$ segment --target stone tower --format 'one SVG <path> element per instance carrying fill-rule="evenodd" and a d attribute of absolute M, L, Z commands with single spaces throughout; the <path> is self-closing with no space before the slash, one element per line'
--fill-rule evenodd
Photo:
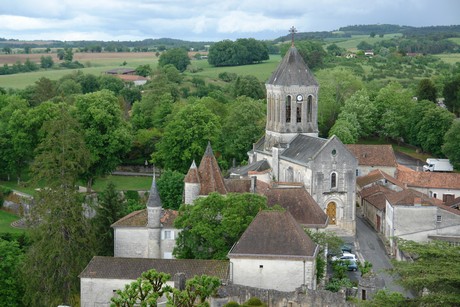
<path fill-rule="evenodd" d="M 292 44 L 277 69 L 266 83 L 267 99 L 267 118 L 265 140 L 265 150 L 269 150 L 282 144 L 286 143 L 299 134 L 301 134 L 318 137 L 318 131 L 317 117 L 318 107 L 318 95 L 319 85 L 298 51 L 293 44 Z"/>
<path fill-rule="evenodd" d="M 198 198 L 200 191 L 200 186 L 201 186 L 197 167 L 194 160 L 193 160 L 192 164 L 187 174 L 184 179 L 184 204 L 192 204 L 195 199 Z"/>
<path fill-rule="evenodd" d="M 147 210 L 148 218 L 147 222 L 148 234 L 148 258 L 161 258 L 161 230 L 162 226 L 161 223 L 162 205 L 160 197 L 156 185 L 155 174 L 154 174 L 150 191 L 149 197 L 147 203 Z"/>

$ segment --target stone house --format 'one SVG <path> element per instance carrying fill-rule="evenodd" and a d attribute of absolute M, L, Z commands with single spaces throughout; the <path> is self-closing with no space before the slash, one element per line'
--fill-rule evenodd
<path fill-rule="evenodd" d="M 172 254 L 175 244 L 175 240 L 180 230 L 173 227 L 173 222 L 177 215 L 177 211 L 163 209 L 157 188 L 155 178 L 153 178 L 148 201 L 145 209 L 133 212 L 117 221 L 112 226 L 114 230 L 114 257 L 145 258 L 158 258 L 169 259 L 173 258 Z"/>
<path fill-rule="evenodd" d="M 255 218 L 228 254 L 230 261 L 230 281 L 235 284 L 264 289 L 272 289 L 282 291 L 293 291 L 301 286 L 305 286 L 310 289 L 316 289 L 316 257 L 319 251 L 318 247 L 299 225 L 288 211 L 261 211 Z"/>
<path fill-rule="evenodd" d="M 360 192 L 361 196 L 361 200 L 362 214 L 375 230 L 379 233 L 385 234 L 385 212 L 387 196 L 397 192 L 386 187 L 378 184 L 364 189 Z"/>
<path fill-rule="evenodd" d="M 353 144 L 346 144 L 347 148 L 351 151 L 358 161 L 358 166 L 356 176 L 364 176 L 375 170 L 380 170 L 393 177 L 395 177 L 396 170 L 398 165 L 396 159 L 393 149 L 391 145 L 375 145 Z"/>
<path fill-rule="evenodd" d="M 409 188 L 419 191 L 434 198 L 442 200 L 444 202 L 448 202 L 460 196 L 460 173 L 432 172 L 416 172 L 411 169 L 401 165 L 398 165 L 396 178 L 403 183 Z"/>

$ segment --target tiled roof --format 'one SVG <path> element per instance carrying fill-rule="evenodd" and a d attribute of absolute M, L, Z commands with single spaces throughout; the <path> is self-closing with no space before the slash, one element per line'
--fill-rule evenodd
<path fill-rule="evenodd" d="M 443 203 L 441 200 L 432 198 L 425 194 L 415 190 L 411 189 L 406 189 L 399 192 L 397 192 L 387 196 L 389 203 L 393 205 L 405 205 L 407 206 L 420 204 L 423 205 L 431 205 L 435 206 Z"/>
<path fill-rule="evenodd" d="M 248 193 L 250 192 L 251 182 L 251 178 L 244 178 L 240 179 L 224 179 L 227 189 L 228 192 L 237 193 Z M 256 193 L 259 194 L 263 195 L 264 192 L 268 189 L 269 185 L 269 184 L 259 180 L 256 180 Z"/>
<path fill-rule="evenodd" d="M 295 257 L 311 257 L 316 255 L 317 250 L 317 246 L 308 236 L 288 211 L 260 211 L 238 241 L 228 254 L 228 258 L 246 256 L 262 257 L 260 256 L 271 257 L 284 257 L 288 258 Z"/>
<path fill-rule="evenodd" d="M 453 173 L 431 172 L 420 172 L 414 171 L 406 167 L 399 165 L 397 171 L 397 179 L 409 186 L 418 187 L 432 188 L 451 189 L 460 189 L 460 173 Z"/>
<path fill-rule="evenodd" d="M 189 183 L 198 183 L 200 182 L 199 178 L 198 171 L 195 161 L 193 160 L 192 164 L 188 171 L 188 172 L 184 178 L 184 182 Z"/>
<path fill-rule="evenodd" d="M 391 145 L 374 145 L 352 144 L 346 144 L 347 147 L 358 160 L 358 165 L 369 166 L 378 166 L 397 167 L 396 158 L 393 149 Z"/>
<path fill-rule="evenodd" d="M 295 47 L 291 47 L 287 52 L 283 58 L 277 69 L 271 76 L 267 82 L 267 84 L 283 86 L 292 86 L 297 85 L 304 86 L 308 86 L 312 85 L 317 86 L 318 84 L 315 78 L 298 51 Z"/>
<path fill-rule="evenodd" d="M 299 161 L 305 163 L 309 161 L 309 159 L 313 157 L 323 146 L 329 139 L 326 139 L 304 135 L 299 135 L 294 138 L 289 144 L 288 148 L 282 152 L 281 156 L 295 161 Z"/>
<path fill-rule="evenodd" d="M 226 194 L 227 190 L 224 182 L 223 177 L 217 162 L 214 155 L 210 144 L 208 143 L 205 153 L 200 163 L 198 170 L 200 181 L 201 182 L 200 195 L 208 195 L 213 192 L 217 192 L 220 194 Z"/>
<path fill-rule="evenodd" d="M 149 80 L 148 78 L 141 76 L 137 75 L 121 74 L 117 74 L 116 76 L 120 79 L 124 81 L 145 81 Z"/>
<path fill-rule="evenodd" d="M 358 186 L 363 187 L 369 184 L 374 183 L 380 180 L 385 179 L 393 184 L 398 186 L 402 188 L 404 188 L 404 184 L 400 181 L 381 170 L 380 169 L 376 169 L 363 176 L 361 176 L 357 177 L 356 182 Z"/>
<path fill-rule="evenodd" d="M 396 192 L 378 184 L 372 186 L 368 188 L 363 189 L 360 193 L 361 197 L 365 200 L 370 204 L 380 210 L 383 211 L 385 210 L 387 197 L 389 195 L 396 193 Z"/>
<path fill-rule="evenodd" d="M 148 216 L 147 209 L 135 211 L 122 218 L 111 225 L 113 227 L 146 227 L 147 223 Z M 169 228 L 173 227 L 173 223 L 178 214 L 178 211 L 169 209 L 163 209 L 162 212 L 161 222 L 163 226 Z"/>
<path fill-rule="evenodd" d="M 326 214 L 319 206 L 309 193 L 305 189 L 303 186 L 295 187 L 275 187 L 271 186 L 262 193 L 267 197 L 267 202 L 268 206 L 273 206 L 277 204 L 281 206 L 288 211 L 296 220 L 300 224 L 306 227 L 319 227 L 323 228 L 327 226 L 328 218 Z"/>
<path fill-rule="evenodd" d="M 172 279 L 176 273 L 184 273 L 187 279 L 193 278 L 194 276 L 203 275 L 215 276 L 222 280 L 227 280 L 229 271 L 229 262 L 225 260 L 167 259 L 128 258 L 94 256 L 84 270 L 79 275 L 80 278 L 126 279 L 134 280 L 140 277 L 142 273 L 151 269 L 155 269 L 159 272 L 170 274 Z"/>

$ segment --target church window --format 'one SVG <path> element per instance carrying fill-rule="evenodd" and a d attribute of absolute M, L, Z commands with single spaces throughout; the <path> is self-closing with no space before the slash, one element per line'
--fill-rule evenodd
<path fill-rule="evenodd" d="M 310 94 L 307 99 L 307 122 L 311 122 L 312 120 L 312 97 Z"/>
<path fill-rule="evenodd" d="M 337 153 L 336 149 L 333 149 L 331 153 L 334 157 Z"/>
<path fill-rule="evenodd" d="M 335 172 L 334 171 L 331 175 L 331 188 L 337 188 L 337 173 Z"/>
<path fill-rule="evenodd" d="M 292 167 L 288 167 L 285 172 L 285 181 L 287 182 L 291 182 L 295 181 L 293 179 L 293 171 Z"/>
<path fill-rule="evenodd" d="M 291 96 L 287 96 L 286 101 L 286 123 L 292 122 L 291 121 Z"/>
<path fill-rule="evenodd" d="M 301 112 L 302 105 L 301 103 L 297 103 L 296 110 L 296 122 L 299 123 L 302 121 Z"/>

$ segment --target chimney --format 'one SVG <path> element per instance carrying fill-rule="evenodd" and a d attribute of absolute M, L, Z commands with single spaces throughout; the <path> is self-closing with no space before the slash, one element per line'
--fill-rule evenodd
<path fill-rule="evenodd" d="M 256 193 L 256 185 L 257 177 L 255 176 L 251 176 L 250 192 L 251 193 Z"/>

